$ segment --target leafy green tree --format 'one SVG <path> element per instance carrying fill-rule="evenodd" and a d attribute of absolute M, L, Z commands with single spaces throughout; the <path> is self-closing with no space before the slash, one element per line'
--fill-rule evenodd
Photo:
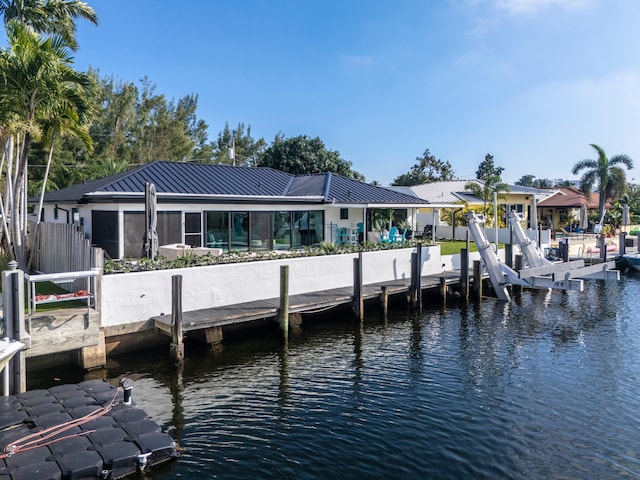
<path fill-rule="evenodd" d="M 296 137 L 286 138 L 282 134 L 278 134 L 271 145 L 267 147 L 260 161 L 260 166 L 269 167 L 294 174 L 324 173 L 328 172 L 335 173 L 358 180 L 364 180 L 363 175 L 351 169 L 352 163 L 341 158 L 339 152 L 328 150 L 319 138 L 310 138 L 304 134 Z"/>
<path fill-rule="evenodd" d="M 628 204 L 629 208 L 631 214 L 635 216 L 640 216 L 640 185 L 634 184 L 628 184 L 627 187 L 626 194 L 622 198 L 624 199 L 624 203 Z M 632 221 L 633 224 L 638 223 Z"/>
<path fill-rule="evenodd" d="M 538 179 L 536 179 L 533 184 L 533 187 L 540 188 L 551 188 L 553 185 L 550 179 L 542 178 Z"/>
<path fill-rule="evenodd" d="M 89 75 L 73 70 L 69 45 L 62 37 L 55 35 L 47 37 L 37 34 L 31 29 L 20 23 L 10 22 L 7 31 L 9 46 L 0 52 L 0 110 L 2 114 L 0 130 L 7 145 L 7 168 L 5 180 L 7 189 L 2 210 L 11 212 L 10 216 L 2 215 L 5 222 L 4 231 L 8 233 L 7 241 L 11 248 L 13 257 L 22 269 L 26 267 L 24 251 L 26 235 L 26 213 L 22 201 L 27 193 L 25 186 L 31 145 L 34 139 L 40 138 L 43 130 L 53 132 L 87 120 L 82 99 L 84 92 L 91 84 Z"/>
<path fill-rule="evenodd" d="M 580 181 L 581 190 L 589 197 L 596 182 L 599 195 L 599 218 L 602 218 L 607 201 L 616 197 L 624 195 L 626 187 L 626 175 L 623 167 L 629 169 L 633 169 L 633 161 L 627 154 L 619 154 L 609 158 L 601 147 L 595 144 L 589 144 L 598 153 L 598 158 L 581 160 L 574 165 L 572 171 L 573 175 L 583 172 Z"/>
<path fill-rule="evenodd" d="M 467 182 L 464 188 L 483 200 L 483 206 L 482 211 L 488 219 L 493 217 L 493 212 L 489 205 L 493 200 L 494 193 L 496 193 L 498 199 L 505 199 L 505 193 L 509 192 L 509 186 L 502 180 L 501 175 L 504 169 L 503 167 L 496 167 L 492 155 L 487 154 L 484 161 L 479 166 L 476 175 L 478 182 Z"/>
<path fill-rule="evenodd" d="M 213 145 L 212 157 L 214 163 L 233 164 L 240 166 L 258 166 L 259 160 L 263 154 L 266 148 L 266 141 L 262 138 L 254 139 L 251 134 L 251 125 L 245 127 L 244 123 L 239 123 L 235 130 L 230 129 L 228 123 L 225 123 L 225 127 L 218 135 L 217 141 Z M 230 152 L 233 152 L 233 158 L 230 158 Z"/>
<path fill-rule="evenodd" d="M 533 175 L 523 175 L 519 180 L 515 182 L 515 185 L 527 187 L 533 187 L 536 179 L 537 178 Z"/>
<path fill-rule="evenodd" d="M 453 169 L 449 162 L 438 159 L 426 149 L 423 153 L 422 157 L 416 157 L 416 163 L 409 172 L 399 176 L 394 180 L 393 185 L 406 186 L 410 186 L 441 181 L 449 181 L 454 178 Z"/>
<path fill-rule="evenodd" d="M 61 83 L 61 88 L 55 105 L 46 112 L 42 120 L 44 133 L 43 138 L 48 145 L 47 161 L 41 187 L 39 202 L 36 212 L 36 224 L 39 224 L 42 210 L 44 196 L 49 173 L 52 162 L 56 136 L 73 135 L 80 139 L 88 150 L 92 150 L 92 140 L 89 134 L 89 126 L 94 112 L 93 105 L 86 95 L 80 94 L 80 90 L 75 86 L 70 87 Z M 90 77 L 86 75 L 83 89 L 88 89 L 92 86 Z"/>
<path fill-rule="evenodd" d="M 191 160 L 197 143 L 189 136 L 188 125 L 185 118 L 194 111 L 198 101 L 194 98 L 185 97 L 182 102 L 168 101 L 165 96 L 156 94 L 156 86 L 148 78 L 144 78 L 136 105 L 134 130 L 136 134 L 135 141 L 130 143 L 133 164 L 144 164 L 158 159 L 173 160 Z"/>
<path fill-rule="evenodd" d="M 503 167 L 497 167 L 494 162 L 494 157 L 490 154 L 486 154 L 484 161 L 481 162 L 476 172 L 476 179 L 486 181 L 493 178 L 495 180 L 497 177 L 499 180 L 504 169 Z"/>
<path fill-rule="evenodd" d="M 76 49 L 76 19 L 81 18 L 97 25 L 98 19 L 94 10 L 85 2 L 78 0 L 0 0 L 0 14 L 4 17 L 5 27 L 11 22 L 16 22 L 32 27 L 35 32 L 49 35 L 53 34 L 61 36 L 69 48 Z"/>

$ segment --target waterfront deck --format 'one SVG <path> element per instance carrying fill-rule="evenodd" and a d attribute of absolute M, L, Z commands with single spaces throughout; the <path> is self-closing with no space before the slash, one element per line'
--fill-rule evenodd
<path fill-rule="evenodd" d="M 248 322 L 263 319 L 275 318 L 278 314 L 279 304 L 279 298 L 269 299 L 183 312 L 183 328 L 185 332 Z M 353 287 L 344 287 L 320 291 L 294 295 L 289 296 L 289 313 L 312 313 L 345 305 L 350 305 L 353 301 Z M 404 294 L 409 294 L 411 290 L 411 280 L 407 278 L 392 281 L 363 285 L 363 297 L 364 301 L 379 298 L 385 286 L 389 296 Z M 438 288 L 440 284 L 440 278 L 444 278 L 446 285 L 460 284 L 460 271 L 449 271 L 440 273 L 421 277 L 421 287 L 423 291 Z M 170 314 L 153 317 L 156 329 L 170 336 L 172 335 L 172 319 Z"/>

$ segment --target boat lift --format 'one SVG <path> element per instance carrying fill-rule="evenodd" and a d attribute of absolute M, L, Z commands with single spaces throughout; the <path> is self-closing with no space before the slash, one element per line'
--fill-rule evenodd
<path fill-rule="evenodd" d="M 509 222 L 512 227 L 514 240 L 519 245 L 528 267 L 517 271 L 505 264 L 499 257 L 488 241 L 481 226 L 484 222 L 484 216 L 470 212 L 465 215 L 467 219 L 469 232 L 477 247 L 498 299 L 506 301 L 511 300 L 507 285 L 517 285 L 532 288 L 550 288 L 554 289 L 584 291 L 583 279 L 590 278 L 609 280 L 620 280 L 620 272 L 615 269 L 615 261 L 586 266 L 582 259 L 576 261 L 555 263 L 545 258 L 535 241 L 528 238 L 521 226 L 522 216 L 512 211 L 509 215 Z"/>

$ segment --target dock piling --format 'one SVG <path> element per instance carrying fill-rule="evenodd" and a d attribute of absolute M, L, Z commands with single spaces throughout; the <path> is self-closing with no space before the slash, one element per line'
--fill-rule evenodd
<path fill-rule="evenodd" d="M 2 273 L 3 291 L 3 308 L 6 336 L 11 340 L 16 340 L 25 344 L 26 348 L 30 348 L 30 337 L 26 330 L 24 311 L 24 272 L 18 269 L 16 261 L 10 261 L 9 270 Z M 11 393 L 22 393 L 26 391 L 26 355 L 24 351 L 19 351 L 8 363 L 3 372 L 3 384 L 5 397 Z"/>
<path fill-rule="evenodd" d="M 473 279 L 474 277 L 473 286 L 474 295 L 477 300 L 481 299 L 483 294 L 482 279 L 482 264 L 480 260 L 474 260 L 473 265 Z"/>
<path fill-rule="evenodd" d="M 282 265 L 280 269 L 280 288 L 279 309 L 278 313 L 279 323 L 284 339 L 288 339 L 289 313 L 289 265 Z"/>
<path fill-rule="evenodd" d="M 467 248 L 462 248 L 460 252 L 460 275 L 461 291 L 461 295 L 465 302 L 467 302 L 469 298 L 469 254 Z"/>
<path fill-rule="evenodd" d="M 446 278 L 444 277 L 440 277 L 439 280 L 439 288 L 441 300 L 443 305 L 446 305 L 447 295 L 447 289 Z"/>
<path fill-rule="evenodd" d="M 381 287 L 380 301 L 382 309 L 383 317 L 386 320 L 388 317 L 388 290 L 386 284 Z"/>
<path fill-rule="evenodd" d="M 422 280 L 421 282 L 422 274 L 422 244 L 419 242 L 417 245 L 415 263 L 416 261 L 415 272 L 415 295 L 416 295 L 415 299 L 419 311 L 422 312 Z"/>
<path fill-rule="evenodd" d="M 515 256 L 515 270 L 519 272 L 523 269 L 524 263 L 524 256 L 520 254 L 519 254 Z M 522 292 L 522 287 L 523 286 L 514 284 L 512 287 L 512 291 L 515 293 L 519 293 Z"/>
<path fill-rule="evenodd" d="M 362 322 L 364 319 L 364 306 L 363 289 L 362 266 L 362 252 L 359 252 L 358 257 L 354 258 L 353 265 L 354 290 L 353 299 L 353 307 L 354 313 L 357 319 Z"/>
<path fill-rule="evenodd" d="M 172 275 L 172 342 L 170 346 L 170 353 L 172 358 L 179 361 L 184 360 L 183 327 L 182 294 L 182 275 Z"/>

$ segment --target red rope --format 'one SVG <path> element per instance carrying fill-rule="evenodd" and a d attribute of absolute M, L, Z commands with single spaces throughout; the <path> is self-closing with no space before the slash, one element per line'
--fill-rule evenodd
<path fill-rule="evenodd" d="M 55 436 L 77 426 L 83 425 L 106 414 L 112 409 L 120 389 L 118 386 L 114 395 L 110 402 L 104 406 L 97 409 L 82 417 L 65 422 L 61 424 L 55 425 L 44 430 L 30 434 L 17 440 L 9 445 L 5 446 L 0 454 L 0 458 L 6 458 L 19 452 L 28 450 L 51 444 L 56 442 L 77 436 L 83 436 L 96 430 L 77 433 L 63 437 L 53 439 L 45 442 Z"/>

